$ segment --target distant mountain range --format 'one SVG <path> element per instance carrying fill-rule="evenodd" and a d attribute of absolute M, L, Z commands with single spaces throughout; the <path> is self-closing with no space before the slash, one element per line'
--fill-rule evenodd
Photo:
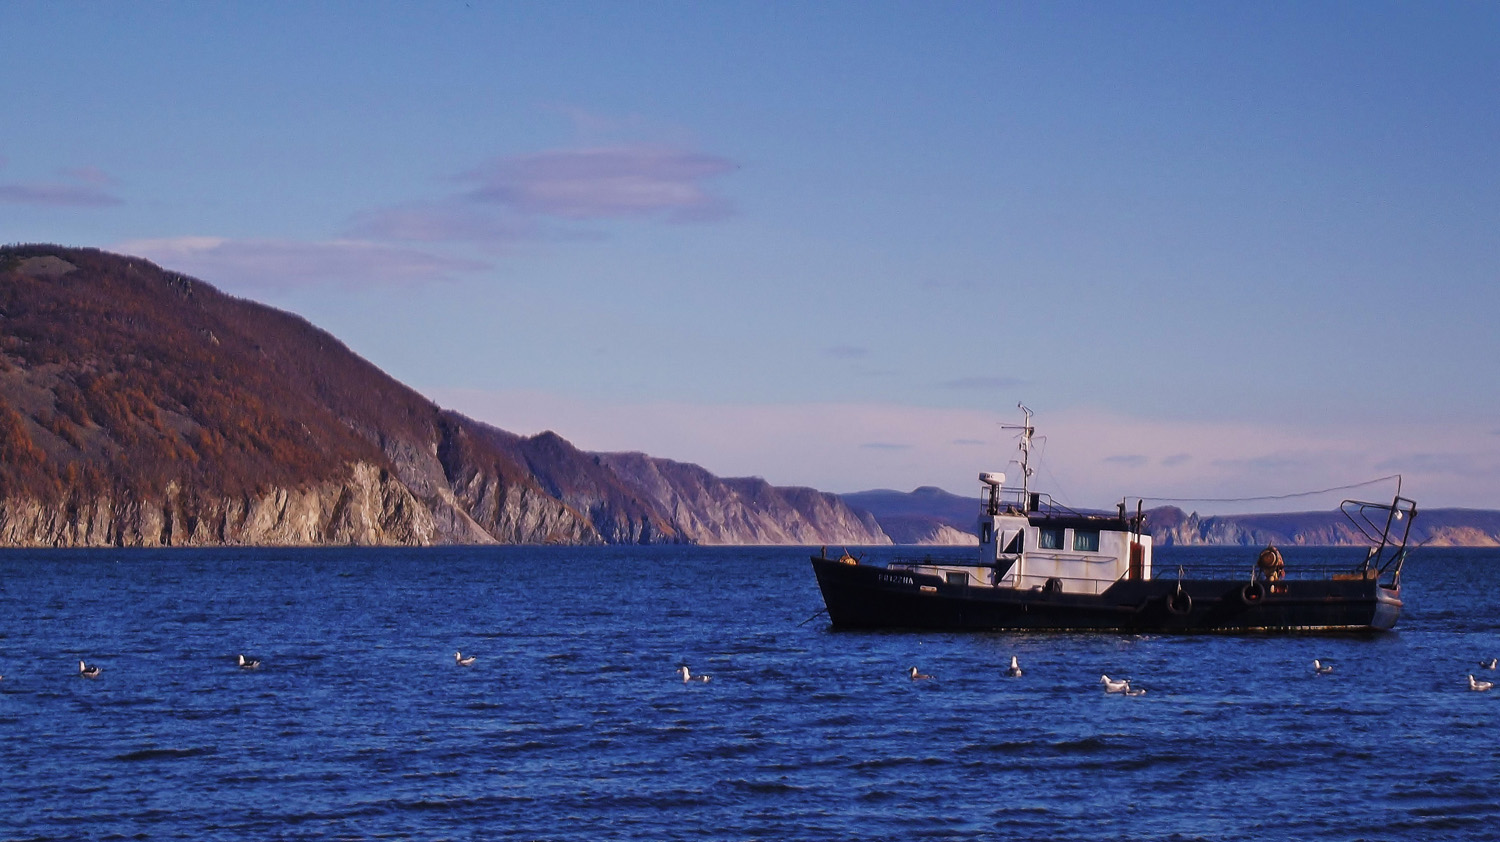
<path fill-rule="evenodd" d="M 889 544 L 873 517 L 813 488 L 776 488 L 759 479 L 722 479 L 698 467 L 639 454 L 585 453 L 553 433 L 521 437 L 443 409 L 378 370 L 332 336 L 294 315 L 223 294 L 209 285 L 139 259 L 88 249 L 20 245 L 0 249 L 0 546 L 90 546 L 522 543 Z"/>
<path fill-rule="evenodd" d="M 1186 545 L 1232 545 L 1249 546 L 1280 545 L 1363 546 L 1367 543 L 1363 535 L 1340 511 L 1202 516 L 1173 507 L 1160 507 L 1145 511 L 1147 528 L 1157 546 Z M 888 490 L 868 491 L 841 495 L 850 506 L 870 512 L 896 544 L 942 543 L 978 545 L 974 530 L 981 504 L 979 497 L 961 497 L 933 487 L 922 487 L 908 493 Z M 1411 535 L 1413 542 L 1431 546 L 1500 546 L 1500 511 L 1449 508 L 1418 511 Z"/>
<path fill-rule="evenodd" d="M 700 467 L 637 453 L 585 453 L 554 433 L 523 437 L 445 410 L 392 378 L 301 317 L 222 293 L 206 283 L 134 258 L 88 249 L 33 245 L 0 248 L 0 546 L 415 545 L 454 543 L 665 543 L 865 546 L 890 543 L 973 544 L 979 501 L 932 488 L 836 495 L 811 489 L 775 487 L 758 478 L 719 478 Z M 1347 543 L 1354 539 L 1335 513 L 1203 517 L 1160 508 L 1150 513 L 1150 529 L 1161 543 Z M 1500 545 L 1500 512 L 1439 510 L 1420 514 L 1419 526 L 1432 544 Z"/>

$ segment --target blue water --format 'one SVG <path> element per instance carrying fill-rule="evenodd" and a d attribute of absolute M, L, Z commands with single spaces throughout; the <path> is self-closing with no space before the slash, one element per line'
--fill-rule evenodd
<path fill-rule="evenodd" d="M 0 839 L 336 839 L 739 840 L 762 839 L 1475 839 L 1500 835 L 1499 691 L 1469 692 L 1466 679 L 1481 657 L 1500 656 L 1500 550 L 1420 550 L 1406 567 L 1406 610 L 1395 633 L 1375 637 L 853 633 L 828 630 L 822 607 L 804 550 L 790 549 L 447 548 L 418 550 L 5 551 L 0 565 Z M 1160 549 L 1157 566 L 1191 563 L 1254 551 Z M 1106 695 L 1097 682 L 1101 674 L 1134 678 L 1146 696 Z M 674 670 L 685 663 L 713 680 L 685 686 Z M 103 668 L 93 681 L 75 675 L 79 658 Z M 1012 653 L 1027 672 L 1020 680 L 1001 676 Z M 1348 554 L 1288 553 L 1289 565 Z M 264 660 L 258 672 L 235 667 L 240 652 Z M 1333 675 L 1313 675 L 1314 657 L 1335 664 Z M 936 679 L 913 683 L 905 673 L 914 664 Z M 479 658 L 471 668 L 453 664 L 456 649 Z"/>

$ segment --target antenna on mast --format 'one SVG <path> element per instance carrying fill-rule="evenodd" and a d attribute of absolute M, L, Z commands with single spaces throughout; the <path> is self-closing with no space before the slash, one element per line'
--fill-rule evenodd
<path fill-rule="evenodd" d="M 1023 404 L 1018 402 L 1017 406 L 1023 411 L 1023 424 L 1018 427 L 1014 425 L 1002 425 L 1002 429 L 1020 430 L 1021 434 L 1021 439 L 1019 447 L 1021 454 L 1020 462 L 1022 478 L 1022 501 L 1029 506 L 1030 495 L 1029 490 L 1029 479 L 1034 472 L 1029 467 L 1029 456 L 1031 451 L 1034 428 L 1031 423 L 1032 411 Z"/>

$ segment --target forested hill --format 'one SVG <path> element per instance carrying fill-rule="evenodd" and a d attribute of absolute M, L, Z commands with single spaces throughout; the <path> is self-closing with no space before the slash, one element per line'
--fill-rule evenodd
<path fill-rule="evenodd" d="M 685 542 L 728 543 L 888 543 L 872 517 L 853 511 L 835 496 L 806 489 L 778 489 L 757 480 L 723 480 L 694 467 L 638 455 L 584 453 L 553 433 L 523 438 L 447 411 L 389 377 L 330 335 L 294 315 L 222 293 L 205 283 L 132 257 L 57 246 L 0 247 L 0 546 Z"/>

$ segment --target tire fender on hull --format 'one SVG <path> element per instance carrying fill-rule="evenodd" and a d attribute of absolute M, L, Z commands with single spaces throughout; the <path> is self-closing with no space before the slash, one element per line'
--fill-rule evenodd
<path fill-rule="evenodd" d="M 1168 595 L 1166 602 L 1167 611 L 1171 614 L 1178 616 L 1184 616 L 1191 612 L 1193 603 L 1191 595 L 1179 586 L 1175 591 Z"/>
<path fill-rule="evenodd" d="M 1256 605 L 1262 602 L 1266 595 L 1266 589 L 1264 585 L 1258 582 L 1251 582 L 1239 590 L 1239 597 L 1240 601 L 1247 606 Z"/>

